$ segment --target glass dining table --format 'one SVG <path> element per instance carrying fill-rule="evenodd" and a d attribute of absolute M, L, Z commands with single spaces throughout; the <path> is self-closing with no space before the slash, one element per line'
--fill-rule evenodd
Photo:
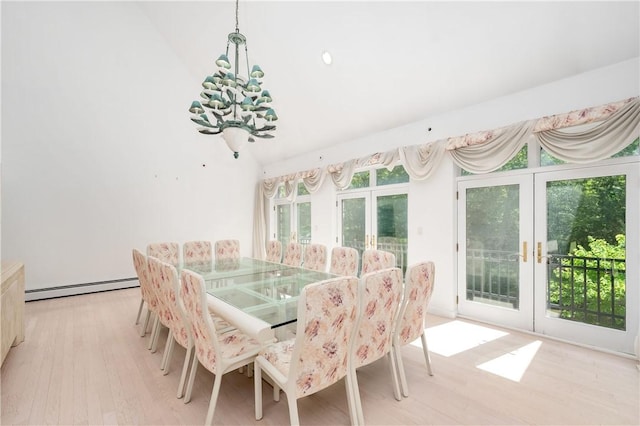
<path fill-rule="evenodd" d="M 333 274 L 250 258 L 240 258 L 203 264 L 184 264 L 181 269 L 188 269 L 198 273 L 203 277 L 210 307 L 230 323 L 262 341 L 266 341 L 274 339 L 278 330 L 289 324 L 295 323 L 297 315 L 297 301 L 303 287 L 309 284 L 337 277 Z"/>

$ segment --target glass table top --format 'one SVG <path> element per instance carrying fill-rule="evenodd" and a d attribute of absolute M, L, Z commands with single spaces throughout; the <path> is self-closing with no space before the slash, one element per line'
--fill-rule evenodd
<path fill-rule="evenodd" d="M 207 293 L 252 316 L 264 321 L 274 328 L 295 322 L 297 313 L 297 300 L 302 288 L 308 284 L 336 277 L 336 275 L 317 271 L 249 258 L 243 258 L 236 260 L 203 265 L 183 265 L 183 269 L 189 269 L 201 274 L 204 279 Z"/>

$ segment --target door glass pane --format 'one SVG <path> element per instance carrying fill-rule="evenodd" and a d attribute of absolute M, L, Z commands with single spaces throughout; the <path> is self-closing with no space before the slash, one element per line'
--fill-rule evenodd
<path fill-rule="evenodd" d="M 291 230 L 291 206 L 288 204 L 277 205 L 276 213 L 277 215 L 277 239 L 282 243 L 283 248 L 288 244 L 290 240 Z"/>
<path fill-rule="evenodd" d="M 547 206 L 547 315 L 620 330 L 626 330 L 626 264 L 625 237 L 626 175 L 611 176 L 548 182 L 546 190 Z"/>
<path fill-rule="evenodd" d="M 311 202 L 303 202 L 301 203 L 297 203 L 297 230 L 298 242 L 305 246 L 311 242 Z"/>
<path fill-rule="evenodd" d="M 304 195 L 308 195 L 310 194 L 305 185 L 303 185 L 305 184 L 301 182 L 298 184 L 297 191 L 297 195 L 301 196 Z"/>
<path fill-rule="evenodd" d="M 386 251 L 396 254 L 396 266 L 401 267 L 405 272 L 407 259 L 407 239 L 408 235 L 407 218 L 408 198 L 407 194 L 396 194 L 398 195 L 381 196 L 377 197 L 377 248 Z"/>
<path fill-rule="evenodd" d="M 376 169 L 376 185 L 380 186 L 401 183 L 405 183 L 409 182 L 409 176 L 405 170 L 403 166 L 396 166 L 390 171 L 386 168 Z"/>
<path fill-rule="evenodd" d="M 367 169 L 367 171 L 358 172 L 354 173 L 352 180 L 350 184 L 346 189 L 351 189 L 368 188 L 370 185 L 370 173 Z"/>
<path fill-rule="evenodd" d="M 519 290 L 519 238 L 520 232 L 519 213 L 519 184 L 474 188 L 468 188 L 466 194 L 466 296 L 467 300 L 495 305 L 518 310 L 520 297 Z"/>
<path fill-rule="evenodd" d="M 366 202 L 364 198 L 356 198 L 352 199 L 344 199 L 342 202 L 342 245 L 346 247 L 352 247 L 358 250 L 361 259 L 365 246 L 366 224 L 365 220 L 366 208 Z"/>

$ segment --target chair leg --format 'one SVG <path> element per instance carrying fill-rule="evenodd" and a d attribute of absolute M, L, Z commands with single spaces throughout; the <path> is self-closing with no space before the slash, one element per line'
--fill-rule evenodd
<path fill-rule="evenodd" d="M 255 419 L 258 420 L 262 419 L 263 415 L 262 396 L 262 369 L 258 363 L 253 363 L 255 364 L 254 371 L 254 390 L 255 412 Z"/>
<path fill-rule="evenodd" d="M 356 420 L 355 424 L 360 425 L 364 425 L 364 422 L 362 406 L 357 378 L 357 372 L 354 368 L 347 377 L 350 378 L 351 386 L 352 411 L 351 416 Z"/>
<path fill-rule="evenodd" d="M 409 395 L 407 382 L 406 378 L 406 374 L 404 368 L 401 350 L 401 347 L 398 345 L 393 345 L 392 351 L 395 351 L 396 362 L 400 380 L 400 385 L 403 397 L 408 397 Z"/>
<path fill-rule="evenodd" d="M 356 416 L 352 391 L 351 387 L 352 385 L 350 377 L 350 373 L 347 373 L 344 380 L 345 382 L 347 401 L 351 425 L 357 425 L 357 414 Z"/>
<path fill-rule="evenodd" d="M 160 316 L 156 315 L 154 321 L 154 323 L 152 327 L 152 331 L 148 347 L 149 350 L 152 350 L 154 342 L 156 339 L 157 335 L 159 332 L 160 325 L 159 321 L 159 317 Z"/>
<path fill-rule="evenodd" d="M 298 409 L 297 404 L 297 400 L 296 396 L 291 393 L 287 393 L 287 398 L 290 416 L 290 426 L 299 426 L 300 422 L 299 421 Z"/>
<path fill-rule="evenodd" d="M 149 323 L 151 315 L 151 311 L 149 310 L 147 310 L 147 315 L 146 315 L 144 324 L 141 329 L 140 336 L 143 337 L 145 336 Z"/>
<path fill-rule="evenodd" d="M 163 326 L 161 322 L 158 319 L 157 328 L 157 329 L 151 350 L 152 353 L 155 353 L 157 351 L 157 347 L 159 339 L 159 336 L 161 332 Z"/>
<path fill-rule="evenodd" d="M 141 299 L 137 315 L 135 323 L 135 325 L 138 325 L 139 323 L 140 318 L 144 303 L 144 299 L 141 298 Z"/>
<path fill-rule="evenodd" d="M 427 365 L 428 375 L 433 376 L 430 357 L 427 344 L 425 333 L 423 332 L 421 336 L 422 345 L 426 363 Z"/>
<path fill-rule="evenodd" d="M 199 362 L 197 357 L 195 353 L 194 354 L 193 359 L 189 376 L 189 382 L 188 380 L 185 396 L 183 401 L 185 404 L 189 402 L 191 398 L 191 395 L 195 379 L 195 374 L 197 370 Z"/>
<path fill-rule="evenodd" d="M 388 355 L 392 379 L 394 397 L 397 401 L 401 401 L 402 399 L 400 394 L 400 390 L 397 371 L 397 366 L 395 358 L 395 354 L 392 347 L 387 355 Z"/>
<path fill-rule="evenodd" d="M 209 406 L 205 423 L 206 426 L 212 425 L 214 413 L 221 384 L 222 374 L 215 374 L 215 378 L 213 387 Z"/>
<path fill-rule="evenodd" d="M 185 392 L 185 387 L 187 372 L 189 368 L 189 364 L 191 363 L 191 356 L 194 354 L 193 345 L 186 350 L 180 381 L 178 386 L 177 397 L 178 399 L 183 397 Z"/>
<path fill-rule="evenodd" d="M 173 336 L 173 331 L 169 330 L 161 364 L 161 370 L 163 371 L 163 375 L 167 375 L 169 371 L 169 365 L 173 350 L 175 340 Z"/>

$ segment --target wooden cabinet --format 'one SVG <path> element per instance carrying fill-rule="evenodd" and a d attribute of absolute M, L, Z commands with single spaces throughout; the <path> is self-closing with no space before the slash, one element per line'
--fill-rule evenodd
<path fill-rule="evenodd" d="M 24 281 L 24 265 L 19 262 L 2 262 L 1 265 L 1 320 L 1 359 L 3 363 L 10 347 L 20 344 L 24 339 L 24 306 L 25 302 Z"/>

